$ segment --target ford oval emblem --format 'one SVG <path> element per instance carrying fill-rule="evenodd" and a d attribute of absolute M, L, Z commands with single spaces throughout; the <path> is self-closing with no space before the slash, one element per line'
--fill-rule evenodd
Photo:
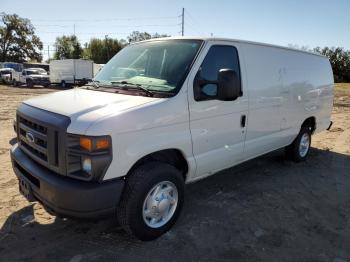
<path fill-rule="evenodd" d="M 28 142 L 33 143 L 34 143 L 34 137 L 32 133 L 28 132 L 26 134 L 26 138 Z"/>

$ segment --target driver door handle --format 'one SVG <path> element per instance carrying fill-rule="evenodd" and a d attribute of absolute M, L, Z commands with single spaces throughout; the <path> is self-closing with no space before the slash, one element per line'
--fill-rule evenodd
<path fill-rule="evenodd" d="M 241 118 L 241 122 L 240 123 L 241 127 L 245 127 L 246 123 L 246 115 L 242 115 Z"/>

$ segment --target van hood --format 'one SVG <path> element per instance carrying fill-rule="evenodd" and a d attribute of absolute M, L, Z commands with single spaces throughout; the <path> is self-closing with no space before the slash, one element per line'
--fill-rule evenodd
<path fill-rule="evenodd" d="M 161 100 L 164 98 L 155 98 L 140 96 L 136 96 L 119 94 L 99 91 L 89 90 L 79 88 L 75 88 L 71 90 L 57 92 L 37 97 L 24 101 L 25 104 L 48 111 L 56 113 L 70 117 L 71 121 L 71 128 L 74 130 L 80 130 L 80 132 L 84 132 L 92 123 L 102 118 L 112 114 L 118 114 L 136 107 L 149 103 Z"/>
<path fill-rule="evenodd" d="M 38 78 L 49 78 L 49 76 L 48 75 L 36 74 L 31 74 L 33 75 L 29 75 L 29 77 Z"/>

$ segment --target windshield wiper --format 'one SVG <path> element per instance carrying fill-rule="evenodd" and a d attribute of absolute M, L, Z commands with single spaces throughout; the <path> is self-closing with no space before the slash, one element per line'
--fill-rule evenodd
<path fill-rule="evenodd" d="M 115 84 L 119 85 L 115 87 L 120 87 L 120 88 L 128 90 L 129 89 L 136 89 L 144 91 L 148 95 L 153 97 L 154 95 L 154 93 L 146 88 L 145 88 L 141 86 L 143 85 L 130 83 L 126 81 L 112 81 L 111 84 Z"/>
<path fill-rule="evenodd" d="M 99 83 L 101 82 L 97 80 L 92 80 L 85 86 L 93 86 L 88 84 L 91 83 L 92 83 L 95 88 L 99 88 L 100 87 Z"/>

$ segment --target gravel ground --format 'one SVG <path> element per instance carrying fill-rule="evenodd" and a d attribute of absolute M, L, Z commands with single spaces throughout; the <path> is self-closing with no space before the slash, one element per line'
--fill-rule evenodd
<path fill-rule="evenodd" d="M 25 99 L 57 90 L 37 88 L 31 89 L 0 86 L 0 261 L 145 261 L 295 261 L 328 261 L 339 262 L 350 261 L 350 92 L 350 88 L 342 87 L 337 89 L 332 118 L 334 125 L 330 131 L 325 131 L 314 136 L 309 159 L 305 162 L 296 164 L 284 159 L 282 150 L 276 151 L 225 171 L 186 187 L 186 199 L 182 215 L 173 229 L 154 242 L 140 242 L 125 234 L 113 219 L 98 221 L 83 221 L 60 218 L 48 214 L 39 203 L 30 204 L 19 194 L 17 181 L 11 167 L 9 149 L 14 142 L 12 126 L 16 106 Z"/>

